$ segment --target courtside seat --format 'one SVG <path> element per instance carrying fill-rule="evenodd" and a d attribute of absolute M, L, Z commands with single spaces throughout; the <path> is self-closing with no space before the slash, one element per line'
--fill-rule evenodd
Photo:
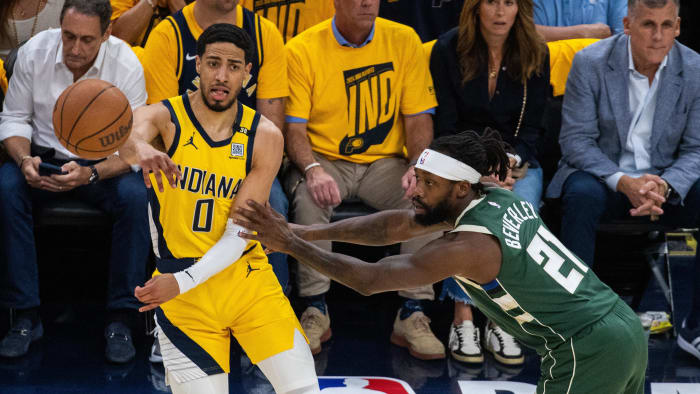
<path fill-rule="evenodd" d="M 618 243 L 619 250 L 617 254 L 643 255 L 656 282 L 661 289 L 670 310 L 671 319 L 674 324 L 674 335 L 676 326 L 680 321 L 676 315 L 674 299 L 672 272 L 667 233 L 693 232 L 697 229 L 679 229 L 675 227 L 667 226 L 653 222 L 649 222 L 648 218 L 629 218 L 600 224 L 597 230 L 598 236 L 608 239 L 617 239 L 636 240 L 628 243 Z"/>
<path fill-rule="evenodd" d="M 33 216 L 37 227 L 59 226 L 66 227 L 100 227 L 111 226 L 111 222 L 109 216 L 94 207 L 80 201 L 74 200 L 57 200 L 44 203 L 38 207 Z"/>

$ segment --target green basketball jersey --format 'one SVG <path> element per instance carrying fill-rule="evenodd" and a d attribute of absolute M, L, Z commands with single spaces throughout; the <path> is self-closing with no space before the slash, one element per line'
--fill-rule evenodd
<path fill-rule="evenodd" d="M 485 197 L 473 201 L 456 221 L 455 231 L 469 231 L 493 235 L 501 244 L 502 264 L 496 279 L 486 284 L 480 284 L 463 277 L 454 277 L 483 313 L 525 345 L 536 349 L 541 356 L 563 343 L 583 328 L 599 320 L 609 312 L 619 298 L 611 289 L 600 281 L 590 268 L 564 246 L 547 228 L 531 204 L 518 198 L 514 193 L 500 188 L 488 188 Z"/>

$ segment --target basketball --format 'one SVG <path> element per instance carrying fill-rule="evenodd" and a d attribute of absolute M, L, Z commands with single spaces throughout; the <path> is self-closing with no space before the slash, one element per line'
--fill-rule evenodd
<path fill-rule="evenodd" d="M 54 132 L 60 143 L 72 153 L 84 159 L 100 159 L 108 156 L 115 152 L 128 138 L 132 127 L 133 117 L 129 101 L 121 91 L 110 83 L 99 79 L 86 79 L 70 85 L 58 98 L 54 107 L 53 116 Z"/>

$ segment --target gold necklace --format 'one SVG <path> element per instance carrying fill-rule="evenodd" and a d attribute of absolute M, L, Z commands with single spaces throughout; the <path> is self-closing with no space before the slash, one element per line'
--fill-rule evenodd
<path fill-rule="evenodd" d="M 494 79 L 497 75 L 498 69 L 497 67 L 493 67 L 495 68 L 489 70 L 489 79 Z"/>
<path fill-rule="evenodd" d="M 37 4 L 36 12 L 33 23 L 29 38 L 34 36 L 38 20 L 39 13 L 43 6 L 46 2 L 46 0 L 40 0 Z M 12 20 L 10 24 L 12 28 L 13 34 L 14 36 L 15 46 L 20 46 L 19 38 L 16 26 L 16 20 Z M 20 14 L 23 18 L 25 14 L 23 9 L 20 9 Z"/>

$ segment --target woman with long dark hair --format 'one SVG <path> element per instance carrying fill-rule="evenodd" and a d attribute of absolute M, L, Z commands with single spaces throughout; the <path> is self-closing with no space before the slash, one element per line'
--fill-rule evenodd
<path fill-rule="evenodd" d="M 65 0 L 2 0 L 0 3 L 0 59 L 4 59 L 11 50 L 23 43 L 36 34 L 47 29 L 60 27 L 59 16 Z"/>
<path fill-rule="evenodd" d="M 435 137 L 453 134 L 466 130 L 496 129 L 516 153 L 511 154 L 512 176 L 502 183 L 493 177 L 489 179 L 515 192 L 532 204 L 535 209 L 539 208 L 543 186 L 543 175 L 537 159 L 537 144 L 542 132 L 542 117 L 546 99 L 552 93 L 549 84 L 549 55 L 544 39 L 536 32 L 533 16 L 533 0 L 466 0 L 461 13 L 459 25 L 441 36 L 433 48 L 430 66 L 438 102 L 435 120 Z M 450 347 L 455 358 L 467 362 L 479 362 L 483 360 L 478 329 L 473 324 L 469 297 L 451 280 L 445 280 L 442 292 L 455 300 L 455 317 L 450 332 Z M 484 340 L 487 350 L 493 353 L 498 361 L 512 365 L 520 364 L 524 361 L 521 349 L 514 339 L 492 323 L 488 323 Z"/>

